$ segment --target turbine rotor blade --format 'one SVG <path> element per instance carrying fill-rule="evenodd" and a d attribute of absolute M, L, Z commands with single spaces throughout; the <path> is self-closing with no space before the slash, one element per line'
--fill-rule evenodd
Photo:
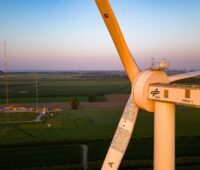
<path fill-rule="evenodd" d="M 101 14 L 113 40 L 117 50 L 119 54 L 126 71 L 131 82 L 135 82 L 134 81 L 136 77 L 139 73 L 140 71 L 129 50 L 125 40 L 121 31 L 119 25 L 117 21 L 114 13 L 110 5 L 108 0 L 96 0 L 97 5 L 101 13 Z"/>
<path fill-rule="evenodd" d="M 110 146 L 103 164 L 101 169 L 104 170 L 116 170 L 118 169 L 126 150 L 130 140 L 135 124 L 137 116 L 139 109 L 136 105 L 133 98 L 133 94 L 130 95 L 130 96 L 119 123 Z"/>
<path fill-rule="evenodd" d="M 200 76 L 200 71 L 194 71 L 196 72 L 191 72 L 180 74 L 169 76 L 169 81 L 170 83 L 176 81 L 185 79 L 194 77 L 199 76 Z"/>

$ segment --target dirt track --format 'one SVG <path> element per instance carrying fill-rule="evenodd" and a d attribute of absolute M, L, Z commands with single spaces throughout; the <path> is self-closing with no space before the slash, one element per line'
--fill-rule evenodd
<path fill-rule="evenodd" d="M 121 108 L 125 107 L 125 105 L 128 99 L 129 94 L 114 94 L 110 95 L 106 95 L 106 101 L 104 102 L 80 102 L 79 110 L 80 109 L 104 109 L 117 108 Z M 56 109 L 67 110 L 71 109 L 70 102 L 63 102 L 59 103 L 55 102 L 56 103 L 39 103 L 38 107 L 46 107 L 51 111 L 55 110 Z M 22 106 L 31 107 L 35 107 L 35 104 L 31 103 L 21 104 L 14 104 L 14 103 L 11 105 Z M 1 108 L 5 106 L 5 104 L 1 104 L 0 107 Z"/>

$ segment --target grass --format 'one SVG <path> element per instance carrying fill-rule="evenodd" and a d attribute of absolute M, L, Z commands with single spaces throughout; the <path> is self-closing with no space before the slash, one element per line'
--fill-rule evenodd
<path fill-rule="evenodd" d="M 6 122 L 8 119 L 8 114 L 4 113 L 0 113 L 0 122 Z"/>
<path fill-rule="evenodd" d="M 47 116 L 42 122 L 34 123 L 23 123 L 15 125 L 0 125 L 0 144 L 33 141 L 49 141 L 66 140 L 70 141 L 79 140 L 98 140 L 109 139 L 112 137 L 122 113 L 122 109 L 112 109 L 108 110 L 70 110 L 68 111 L 55 113 L 53 117 Z M 199 124 L 200 116 L 198 109 L 186 108 L 178 108 L 176 114 L 176 136 L 200 136 L 200 128 Z M 147 138 L 153 136 L 153 114 L 141 111 L 138 118 L 134 132 L 134 138 Z M 17 129 L 18 128 L 22 129 L 32 135 L 33 137 L 28 136 Z M 51 129 L 46 125 L 51 124 Z M 26 114 L 24 112 L 23 118 Z M 19 119 L 20 116 L 16 118 Z M 33 115 L 34 118 L 34 112 Z"/>
<path fill-rule="evenodd" d="M 10 121 L 30 121 L 35 120 L 37 115 L 36 114 L 35 112 L 22 112 L 20 113 L 10 113 L 9 116 Z"/>
<path fill-rule="evenodd" d="M 22 169 L 26 168 L 47 170 L 52 169 L 82 169 L 81 160 L 81 147 L 75 144 L 87 144 L 89 148 L 89 169 L 92 170 L 100 169 L 102 163 L 122 113 L 123 109 L 107 109 L 105 110 L 70 110 L 62 112 L 58 112 L 53 115 L 49 114 L 43 118 L 42 122 L 7 124 L 0 124 L 0 169 Z M 80 74 L 39 74 L 38 75 L 38 86 L 39 102 L 65 102 L 70 100 L 76 96 L 81 101 L 86 101 L 89 94 L 97 94 L 97 101 L 105 101 L 104 94 L 121 93 L 129 93 L 130 89 L 130 85 L 127 79 L 106 77 L 84 76 Z M 200 116 L 198 109 L 186 108 L 177 108 L 176 117 L 176 146 L 177 170 L 186 170 L 199 169 L 200 156 L 200 128 L 199 124 Z M 140 111 L 132 139 L 124 158 L 121 169 L 152 170 L 153 148 L 153 114 L 144 111 Z M 24 74 L 15 74 L 9 75 L 9 103 L 30 103 L 35 102 L 35 75 L 30 73 Z M 13 121 L 24 120 L 30 120 L 35 118 L 35 113 L 13 113 L 9 115 L 9 119 Z M 5 102 L 5 86 L 4 81 L 0 81 L 1 90 L 0 103 Z M 0 121 L 7 121 L 8 115 L 0 113 Z M 51 123 L 51 127 L 47 126 Z"/>
<path fill-rule="evenodd" d="M 0 168 L 3 169 L 16 169 L 16 167 L 19 169 L 33 167 L 40 167 L 46 165 L 50 166 L 59 165 L 63 165 L 63 163 L 68 164 L 80 164 L 81 162 L 81 154 L 77 154 L 77 153 L 81 153 L 81 149 L 80 145 L 62 145 L 58 146 L 51 145 L 53 146 L 33 146 L 16 148 L 12 148 L 0 149 L 1 154 L 0 155 L 0 164 L 1 162 Z M 72 154 L 67 154 L 70 153 Z"/>
<path fill-rule="evenodd" d="M 87 102 L 88 100 L 88 96 L 70 96 L 66 97 L 39 97 L 38 99 L 38 103 L 42 103 L 57 102 L 70 102 L 73 98 L 77 98 L 79 101 L 83 102 Z M 10 102 L 8 103 L 34 103 L 36 102 L 36 98 L 34 97 L 12 97 L 12 98 L 10 97 L 8 101 Z M 96 102 L 101 102 L 106 100 L 104 96 L 105 95 L 97 95 L 96 98 Z M 1 98 L 0 103 L 1 104 L 5 104 L 6 102 L 6 98 Z"/>
<path fill-rule="evenodd" d="M 101 78 L 90 79 L 83 77 L 83 78 L 79 75 L 77 76 L 63 73 L 55 74 L 47 73 L 45 74 L 41 72 L 38 76 L 38 102 L 66 102 L 70 101 L 70 100 L 75 97 L 82 101 L 88 101 L 88 96 L 91 94 L 96 94 L 96 98 L 97 102 L 105 101 L 104 94 L 119 93 L 129 93 L 130 89 L 130 84 L 127 79 L 117 78 L 119 79 L 107 78 L 109 79 Z M 24 73 L 18 74 L 13 73 L 8 76 L 9 87 L 8 85 L 9 93 L 9 103 L 34 103 L 36 99 L 35 98 L 36 93 L 35 74 L 31 73 L 22 74 Z M 5 89 L 5 81 L 2 79 L 4 81 L 0 81 L 1 92 L 0 95 L 0 104 L 6 104 Z"/>
<path fill-rule="evenodd" d="M 10 169 L 18 167 L 20 169 L 36 166 L 37 167 L 47 166 L 45 167 L 57 166 L 58 169 L 81 169 L 82 167 L 80 163 L 81 152 L 79 147 L 69 147 L 73 144 L 88 144 L 89 150 L 89 169 L 99 169 L 106 153 L 119 120 L 122 113 L 122 109 L 112 109 L 108 110 L 71 110 L 64 112 L 58 112 L 51 116 L 50 114 L 44 118 L 42 122 L 34 123 L 25 123 L 0 125 L 0 150 L 1 154 L 0 159 L 0 167 L 4 167 L 6 169 Z M 176 154 L 179 161 L 177 164 L 178 169 L 185 169 L 190 170 L 194 167 L 198 167 L 199 158 L 195 158 L 200 155 L 200 128 L 199 124 L 200 116 L 198 109 L 186 108 L 178 108 L 176 114 Z M 135 168 L 152 169 L 153 149 L 153 114 L 141 111 L 139 115 L 134 134 L 127 151 L 122 165 L 123 169 L 131 169 Z M 46 125 L 52 124 L 51 129 Z M 140 165 L 142 163 L 145 167 Z M 64 168 L 58 168 L 59 166 Z"/>
<path fill-rule="evenodd" d="M 120 78 L 116 79 L 110 78 L 106 79 L 104 78 L 98 79 L 100 78 L 91 79 L 73 76 L 64 73 L 56 74 L 44 74 L 40 73 L 38 76 L 38 93 L 39 97 L 51 97 L 47 101 L 52 97 L 79 96 L 87 96 L 94 93 L 101 96 L 105 94 L 118 93 L 129 93 L 130 89 L 130 84 L 127 79 L 122 79 Z M 22 74 L 17 74 L 13 73 L 8 77 L 9 85 L 9 95 L 11 99 L 11 102 L 17 98 L 29 97 L 31 100 L 35 98 L 35 75 L 30 73 Z M 1 88 L 0 99 L 5 99 L 5 82 L 1 80 L 0 84 Z M 4 102 L 4 100 L 0 100 L 0 104 Z M 58 102 L 61 99 L 57 98 Z"/>
<path fill-rule="evenodd" d="M 5 122 L 9 120 L 10 121 L 31 121 L 36 119 L 36 113 L 34 112 L 15 112 L 7 113 L 1 112 L 0 115 L 0 122 Z"/>
<path fill-rule="evenodd" d="M 8 169 L 12 169 L 16 168 L 20 169 L 34 167 L 38 167 L 35 169 L 45 169 L 44 166 L 47 169 L 51 169 L 50 167 L 57 169 L 71 170 L 82 169 L 81 160 L 81 154 L 80 144 L 84 141 L 77 141 L 76 144 L 72 145 L 67 141 L 63 142 L 51 143 L 45 142 L 38 144 L 33 145 L 22 144 L 18 146 L 10 147 L 9 148 L 4 146 L 0 148 L 1 155 L 0 156 L 0 168 Z M 153 138 L 140 138 L 138 139 L 132 139 L 129 145 L 126 153 L 121 165 L 121 169 L 152 169 L 153 149 Z M 176 160 L 176 167 L 181 170 L 186 169 L 191 170 L 200 166 L 199 162 L 200 158 L 199 156 L 200 152 L 199 145 L 200 147 L 200 137 L 176 137 L 176 151 L 177 155 Z M 93 141 L 87 141 L 88 147 L 88 162 L 89 170 L 93 170 L 100 169 L 103 160 L 107 151 L 110 141 L 111 140 L 95 140 Z"/>

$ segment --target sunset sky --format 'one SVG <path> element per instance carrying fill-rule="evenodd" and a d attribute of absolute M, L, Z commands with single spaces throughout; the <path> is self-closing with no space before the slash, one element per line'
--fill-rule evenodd
<path fill-rule="evenodd" d="M 3 41 L 7 40 L 8 56 L 8 66 L 9 70 L 124 70 L 116 50 L 96 5 L 94 0 L 0 0 L 0 69 L 3 69 Z M 200 69 L 200 0 L 117 0 L 110 0 L 130 49 L 138 65 L 143 69 L 150 66 L 152 56 L 158 61 L 164 57 L 169 61 L 171 69 Z"/>

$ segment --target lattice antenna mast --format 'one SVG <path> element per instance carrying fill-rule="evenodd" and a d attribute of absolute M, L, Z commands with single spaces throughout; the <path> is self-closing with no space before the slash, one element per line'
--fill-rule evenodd
<path fill-rule="evenodd" d="M 9 94 L 8 87 L 8 82 L 7 73 L 7 69 L 8 63 L 7 65 L 8 59 L 7 50 L 7 46 L 6 48 L 7 44 L 5 40 L 4 42 L 4 76 L 6 89 L 5 94 L 6 92 L 6 104 L 8 105 Z"/>

